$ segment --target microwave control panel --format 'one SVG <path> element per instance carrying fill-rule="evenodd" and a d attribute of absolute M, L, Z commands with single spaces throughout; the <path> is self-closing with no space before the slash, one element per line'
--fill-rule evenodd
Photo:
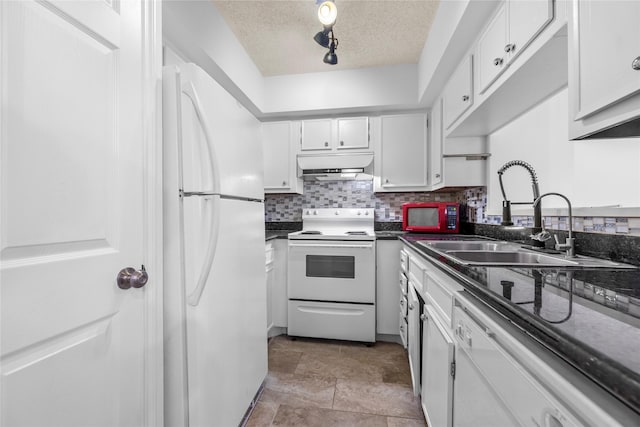
<path fill-rule="evenodd" d="M 458 221 L 458 207 L 455 205 L 449 205 L 445 207 L 446 228 L 450 230 L 456 230 Z"/>

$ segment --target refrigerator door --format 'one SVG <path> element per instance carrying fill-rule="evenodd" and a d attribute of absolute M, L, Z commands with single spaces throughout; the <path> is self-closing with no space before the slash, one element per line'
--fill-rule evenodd
<path fill-rule="evenodd" d="M 191 426 L 238 425 L 265 377 L 267 370 L 266 279 L 264 264 L 264 248 L 263 203 L 258 203 L 220 198 L 215 217 L 219 215 L 219 231 L 217 235 L 217 246 L 209 275 L 197 305 L 186 304 L 186 323 L 188 374 L 189 420 Z M 210 201 L 203 197 L 184 198 L 184 243 L 185 253 L 184 276 L 187 295 L 191 294 L 201 275 L 201 269 L 206 266 L 206 253 L 209 247 L 208 232 L 212 227 L 208 223 Z"/>
<path fill-rule="evenodd" d="M 264 197 L 262 151 L 259 122 L 224 89 L 199 67 L 194 64 L 185 64 L 180 66 L 181 114 L 182 118 L 183 188 L 185 192 L 209 191 L 226 196 L 260 200 Z"/>

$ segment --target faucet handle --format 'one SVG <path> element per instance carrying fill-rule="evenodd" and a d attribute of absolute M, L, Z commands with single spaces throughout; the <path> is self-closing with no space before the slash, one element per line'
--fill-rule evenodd
<path fill-rule="evenodd" d="M 548 240 L 552 237 L 552 234 L 547 231 L 548 230 L 543 229 L 540 232 L 530 236 L 531 238 L 532 239 L 537 241 L 544 242 Z"/>

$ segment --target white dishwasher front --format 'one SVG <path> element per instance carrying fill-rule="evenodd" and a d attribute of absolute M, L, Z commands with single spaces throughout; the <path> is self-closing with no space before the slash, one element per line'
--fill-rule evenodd
<path fill-rule="evenodd" d="M 507 334 L 483 312 L 460 296 L 464 292 L 460 292 L 454 297 L 453 324 L 456 346 L 456 369 L 454 395 L 454 426 L 500 425 L 542 427 L 576 427 L 582 424 L 552 395 L 528 373 L 508 351 L 499 344 L 500 338 Z M 482 392 L 483 400 L 482 405 L 474 404 L 474 399 Z"/>

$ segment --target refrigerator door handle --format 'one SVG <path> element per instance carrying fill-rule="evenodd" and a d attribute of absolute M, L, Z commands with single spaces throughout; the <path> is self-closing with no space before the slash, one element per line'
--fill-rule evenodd
<path fill-rule="evenodd" d="M 203 264 L 201 269 L 196 287 L 187 299 L 188 304 L 192 306 L 198 306 L 203 293 L 206 286 L 215 256 L 216 253 L 219 230 L 220 217 L 219 213 L 221 201 L 219 196 L 214 196 L 211 200 L 210 220 L 211 226 L 211 231 Z"/>
<path fill-rule="evenodd" d="M 219 169 L 217 166 L 217 158 L 211 132 L 204 115 L 202 106 L 194 86 L 191 82 L 186 82 L 182 84 L 182 91 L 190 100 L 195 109 L 196 115 L 205 135 L 206 143 L 208 154 L 209 166 L 212 176 L 212 193 L 216 194 L 220 194 L 219 182 L 220 184 L 219 173 Z"/>

